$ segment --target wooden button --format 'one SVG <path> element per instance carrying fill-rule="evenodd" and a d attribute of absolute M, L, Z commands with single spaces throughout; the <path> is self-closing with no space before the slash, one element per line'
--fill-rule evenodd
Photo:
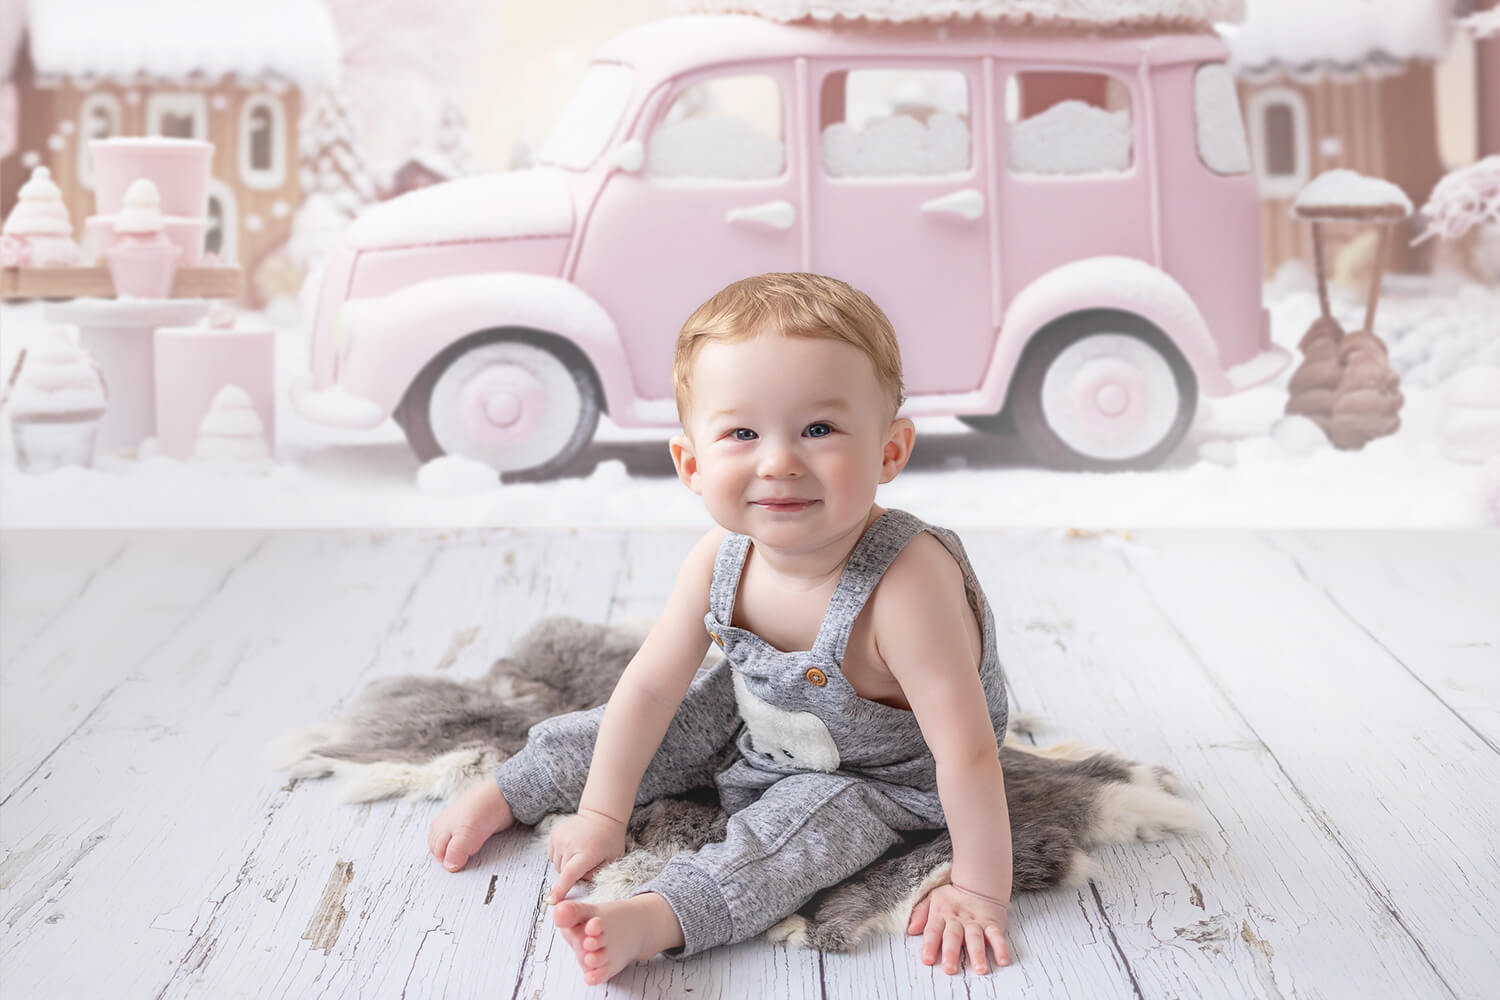
<path fill-rule="evenodd" d="M 721 647 L 724 645 L 722 639 L 718 633 L 710 631 L 709 633 L 713 641 Z"/>
<path fill-rule="evenodd" d="M 826 673 L 815 667 L 807 670 L 805 677 L 809 683 L 820 687 L 825 685 L 827 681 Z"/>

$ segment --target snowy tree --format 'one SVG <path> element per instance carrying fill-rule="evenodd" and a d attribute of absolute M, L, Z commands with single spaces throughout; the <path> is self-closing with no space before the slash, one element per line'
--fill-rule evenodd
<path fill-rule="evenodd" d="M 342 92 L 324 92 L 309 108 L 303 118 L 301 140 L 301 179 L 303 191 L 308 195 L 319 194 L 330 199 L 351 219 L 361 207 L 377 199 L 377 187 L 365 160 L 351 116 L 350 104 Z"/>
<path fill-rule="evenodd" d="M 351 98 L 351 116 L 358 124 L 370 164 L 396 163 L 412 154 L 412 138 L 437 135 L 446 101 L 471 86 L 473 73 L 491 52 L 495 32 L 492 6 L 482 0 L 450 0 L 436 5 L 420 0 L 324 0 L 338 27 L 343 57 L 343 84 Z"/>
<path fill-rule="evenodd" d="M 452 100 L 445 102 L 439 124 L 435 147 L 435 151 L 443 163 L 450 165 L 450 176 L 465 176 L 478 172 L 478 166 L 474 158 L 472 134 L 461 108 Z"/>
<path fill-rule="evenodd" d="M 313 267 L 362 208 L 378 200 L 378 187 L 365 159 L 351 115 L 349 102 L 341 92 L 324 92 L 307 108 L 301 124 L 301 152 L 300 173 L 304 199 L 295 216 L 287 250 L 294 263 L 303 268 Z"/>
<path fill-rule="evenodd" d="M 1421 212 L 1427 226 L 1417 242 L 1434 237 L 1455 244 L 1464 262 L 1477 276 L 1492 283 L 1500 282 L 1500 155 L 1491 155 L 1476 163 L 1450 172 L 1436 185 Z"/>

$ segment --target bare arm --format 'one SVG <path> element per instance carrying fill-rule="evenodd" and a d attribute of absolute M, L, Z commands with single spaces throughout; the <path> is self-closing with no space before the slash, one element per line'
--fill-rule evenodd
<path fill-rule="evenodd" d="M 703 536 L 686 557 L 665 607 L 620 678 L 603 715 L 580 808 L 624 823 L 628 821 L 643 774 L 656 752 L 709 646 L 702 620 L 709 609 L 709 593 L 715 556 L 725 532 L 716 528 Z"/>
<path fill-rule="evenodd" d="M 1002 902 L 1010 899 L 1013 872 L 1010 827 L 997 743 L 974 653 L 968 638 L 977 626 L 964 593 L 961 570 L 939 540 L 925 533 L 912 540 L 888 569 L 872 598 L 876 644 L 901 687 L 936 761 L 938 790 L 954 849 L 953 884 Z"/>

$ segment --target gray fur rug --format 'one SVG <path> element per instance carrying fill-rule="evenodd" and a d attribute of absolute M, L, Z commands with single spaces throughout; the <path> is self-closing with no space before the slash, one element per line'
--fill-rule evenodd
<path fill-rule="evenodd" d="M 267 748 L 272 764 L 300 779 L 336 775 L 344 801 L 361 802 L 396 796 L 448 799 L 474 780 L 491 780 L 490 771 L 524 744 L 529 727 L 541 719 L 602 704 L 644 636 L 645 626 L 598 626 L 567 617 L 542 620 L 482 677 L 464 682 L 417 675 L 372 682 L 344 717 L 328 724 L 284 734 Z M 1169 772 L 1077 743 L 1038 748 L 1022 745 L 1013 733 L 1027 722 L 1014 714 L 1001 753 L 1012 834 L 1015 893 L 1082 884 L 1101 873 L 1085 849 L 1101 844 L 1153 839 L 1199 829 L 1199 814 L 1181 796 L 1181 786 Z M 912 907 L 933 887 L 947 881 L 952 851 L 947 832 L 925 832 L 909 838 L 853 878 L 817 894 L 802 909 L 767 932 L 771 939 L 828 951 L 851 951 L 874 932 L 903 934 Z M 697 799 L 663 799 L 637 809 L 629 823 L 627 855 L 595 873 L 593 899 L 621 898 L 656 874 L 671 856 L 724 836 L 725 816 L 709 788 Z M 560 817 L 548 817 L 538 829 L 544 834 Z"/>

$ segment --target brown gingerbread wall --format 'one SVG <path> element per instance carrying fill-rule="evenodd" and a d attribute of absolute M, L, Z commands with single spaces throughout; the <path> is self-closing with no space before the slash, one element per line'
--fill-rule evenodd
<path fill-rule="evenodd" d="M 251 270 L 286 242 L 291 230 L 292 217 L 300 201 L 300 138 L 301 94 L 295 89 L 243 88 L 227 82 L 216 85 L 156 84 L 149 81 L 128 85 L 100 81 L 82 89 L 69 79 L 38 83 L 24 46 L 18 62 L 16 79 L 19 101 L 18 145 L 14 153 L 0 162 L 0 215 L 8 213 L 30 171 L 22 162 L 25 152 L 37 152 L 40 164 L 47 165 L 62 192 L 77 234 L 81 237 L 85 218 L 95 212 L 93 192 L 82 186 L 78 171 L 79 115 L 86 97 L 103 91 L 114 95 L 120 103 L 122 135 L 145 135 L 147 101 L 153 93 L 194 91 L 203 93 L 208 106 L 208 137 L 216 144 L 211 175 L 233 191 L 237 216 L 238 260 L 245 273 L 246 300 L 255 307 L 263 304 Z M 285 126 L 286 170 L 282 183 L 274 189 L 255 189 L 242 182 L 239 164 L 240 114 L 247 101 L 269 91 L 281 101 Z M 70 132 L 60 128 L 62 122 L 74 123 Z M 61 148 L 48 144 L 56 136 Z"/>

